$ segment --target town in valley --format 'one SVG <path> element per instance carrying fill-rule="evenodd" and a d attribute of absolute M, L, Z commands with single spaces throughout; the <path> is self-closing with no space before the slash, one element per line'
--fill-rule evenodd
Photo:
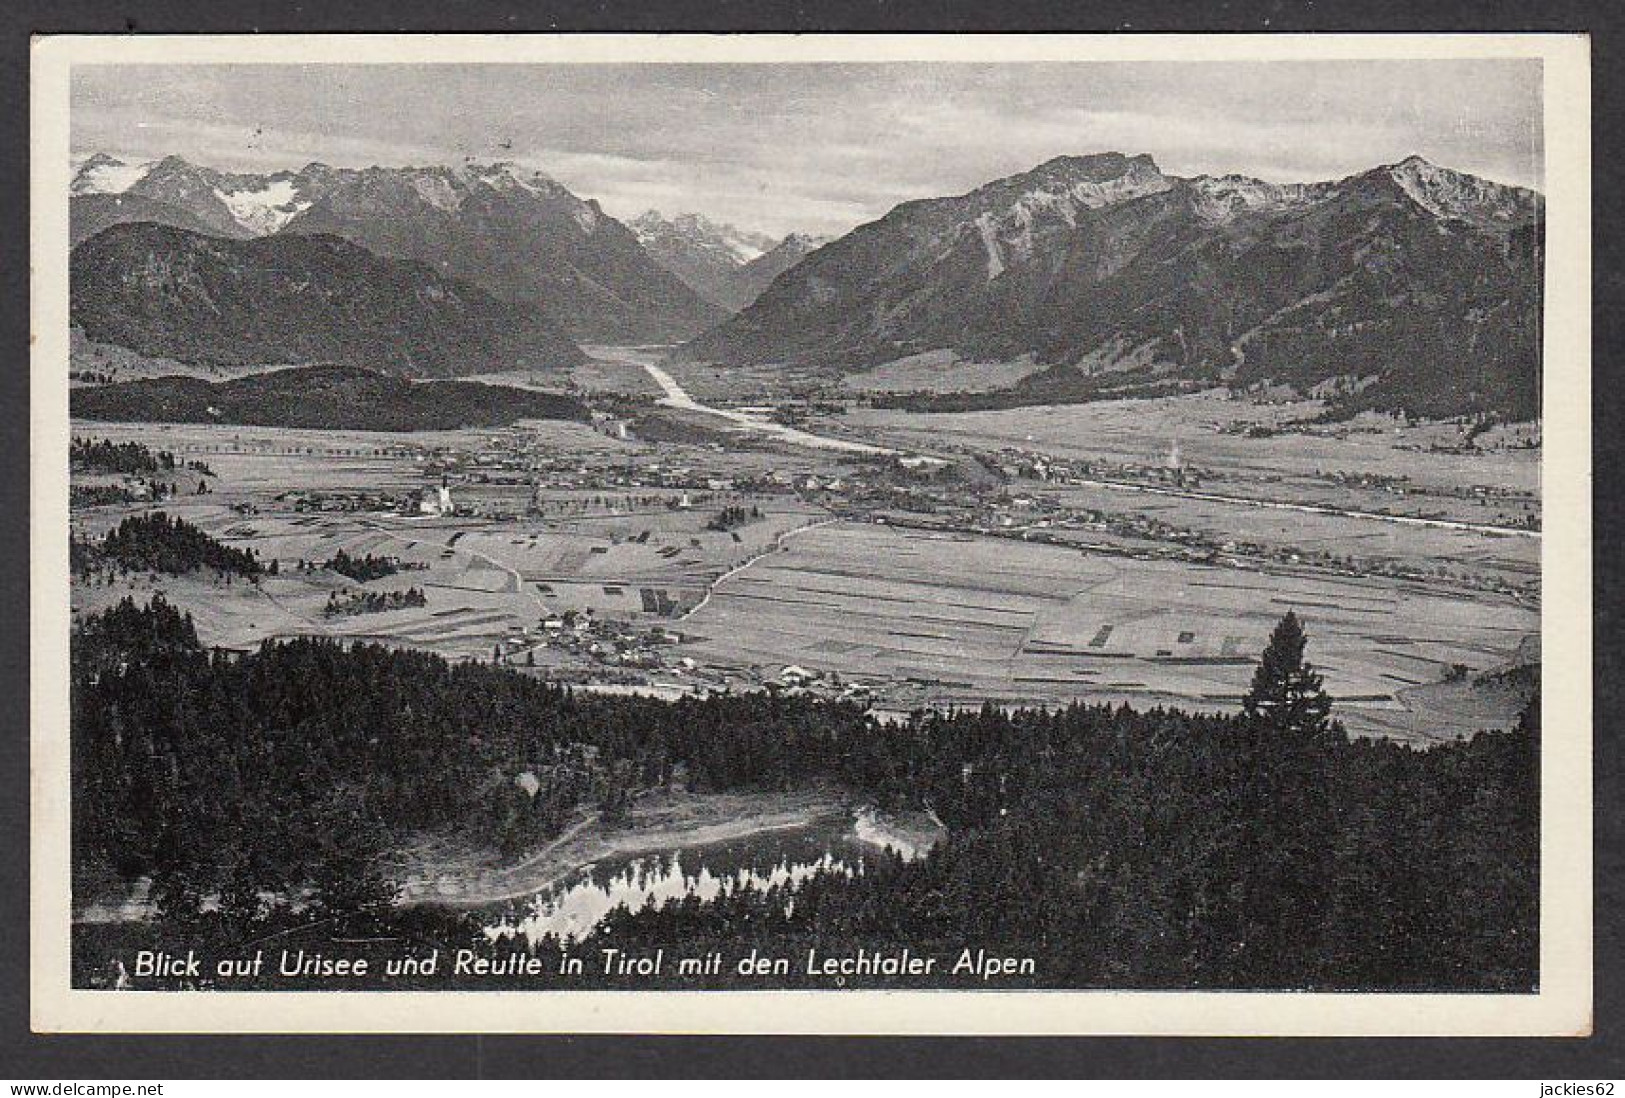
<path fill-rule="evenodd" d="M 959 976 L 997 986 L 1401 987 L 1525 987 L 1532 943 L 1474 966 L 1409 942 L 1451 936 L 1464 956 L 1534 920 L 1525 753 L 1541 685 L 1541 194 L 1411 154 L 1290 181 L 1250 177 L 1247 161 L 1184 172 L 1137 148 L 1058 148 L 1005 174 L 900 194 L 839 230 L 810 203 L 805 225 L 622 209 L 523 160 L 453 155 L 398 163 L 310 157 L 267 167 L 186 150 L 89 145 L 106 127 L 77 135 L 71 199 L 71 599 L 75 654 L 76 818 L 76 980 L 89 987 L 212 986 L 206 973 L 151 967 L 211 933 L 227 944 L 283 932 L 312 958 L 347 941 L 401 941 L 489 967 L 511 946 L 549 977 L 568 954 L 721 956 L 728 926 L 770 956 L 807 958 L 802 978 Z M 771 986 L 775 973 L 705 971 L 684 978 Z M 864 892 L 890 880 L 897 922 Z M 1303 737 L 1275 753 L 1261 728 Z"/>

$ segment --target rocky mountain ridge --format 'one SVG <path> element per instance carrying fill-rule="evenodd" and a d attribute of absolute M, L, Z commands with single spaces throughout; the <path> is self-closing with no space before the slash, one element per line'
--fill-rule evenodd
<path fill-rule="evenodd" d="M 1475 410 L 1527 417 L 1538 409 L 1541 201 L 1538 195 L 1410 158 L 1332 182 L 1282 185 L 1235 175 L 1189 179 L 1163 174 L 1149 155 L 1061 157 L 958 196 L 908 202 L 809 255 L 774 281 L 750 307 L 679 350 L 680 357 L 724 366 L 771 363 L 855 369 L 943 348 L 974 361 L 1010 360 L 1029 354 L 1050 367 L 1005 392 L 915 401 L 919 407 L 987 407 L 1227 385 L 1238 387 L 1277 383 L 1337 393 L 1346 407 L 1373 406 L 1449 414 Z"/>
<path fill-rule="evenodd" d="M 498 298 L 538 308 L 577 339 L 609 342 L 668 341 L 692 336 L 727 315 L 648 255 L 631 230 L 545 174 L 510 162 L 456 166 L 337 168 L 316 161 L 300 169 L 258 175 L 217 171 L 174 156 L 136 165 L 98 154 L 81 164 L 72 184 L 73 203 L 112 193 L 161 203 L 219 236 L 230 238 L 323 234 L 346 238 L 384 257 L 422 261 L 444 274 L 470 281 Z"/>

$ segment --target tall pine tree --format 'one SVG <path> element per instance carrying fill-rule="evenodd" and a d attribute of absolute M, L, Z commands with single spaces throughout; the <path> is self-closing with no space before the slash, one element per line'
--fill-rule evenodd
<path fill-rule="evenodd" d="M 1243 709 L 1247 717 L 1277 731 L 1316 735 L 1326 732 L 1330 725 L 1331 700 L 1322 688 L 1322 678 L 1304 658 L 1307 637 L 1296 614 L 1290 610 L 1275 627 L 1243 702 Z"/>

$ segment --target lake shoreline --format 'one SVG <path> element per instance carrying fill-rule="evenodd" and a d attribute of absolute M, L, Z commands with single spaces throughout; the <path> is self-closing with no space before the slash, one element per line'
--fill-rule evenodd
<path fill-rule="evenodd" d="M 553 888 L 597 862 L 706 847 L 842 821 L 854 841 L 879 850 L 891 848 L 908 860 L 923 854 L 944 834 L 925 813 L 885 814 L 853 792 L 832 787 L 781 793 L 696 794 L 683 791 L 650 793 L 634 803 L 629 824 L 606 830 L 597 812 L 581 816 L 554 839 L 514 859 L 500 860 L 491 850 L 443 837 L 427 837 L 398 854 L 403 881 L 394 903 L 401 908 L 425 906 L 470 911 L 519 900 Z M 148 896 L 150 881 L 144 880 L 100 896 L 76 912 L 75 923 L 100 924 L 149 923 L 155 914 Z"/>
<path fill-rule="evenodd" d="M 671 851 L 745 839 L 770 832 L 803 828 L 839 816 L 852 817 L 861 800 L 842 790 L 818 789 L 785 793 L 716 794 L 656 793 L 640 799 L 633 808 L 629 825 L 606 831 L 595 814 L 576 821 L 555 839 L 511 864 L 493 865 L 490 853 L 450 844 L 427 844 L 405 853 L 408 873 L 396 902 L 401 906 L 434 906 L 475 909 L 522 898 L 546 890 L 585 867 L 606 859 Z"/>

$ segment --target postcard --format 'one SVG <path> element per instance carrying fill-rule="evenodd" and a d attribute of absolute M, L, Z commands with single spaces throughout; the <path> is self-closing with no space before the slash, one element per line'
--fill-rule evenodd
<path fill-rule="evenodd" d="M 38 1031 L 1584 1035 L 1591 1027 L 1589 42 L 1559 35 L 557 35 L 44 36 L 34 41 L 32 460 L 33 1024 Z"/>

